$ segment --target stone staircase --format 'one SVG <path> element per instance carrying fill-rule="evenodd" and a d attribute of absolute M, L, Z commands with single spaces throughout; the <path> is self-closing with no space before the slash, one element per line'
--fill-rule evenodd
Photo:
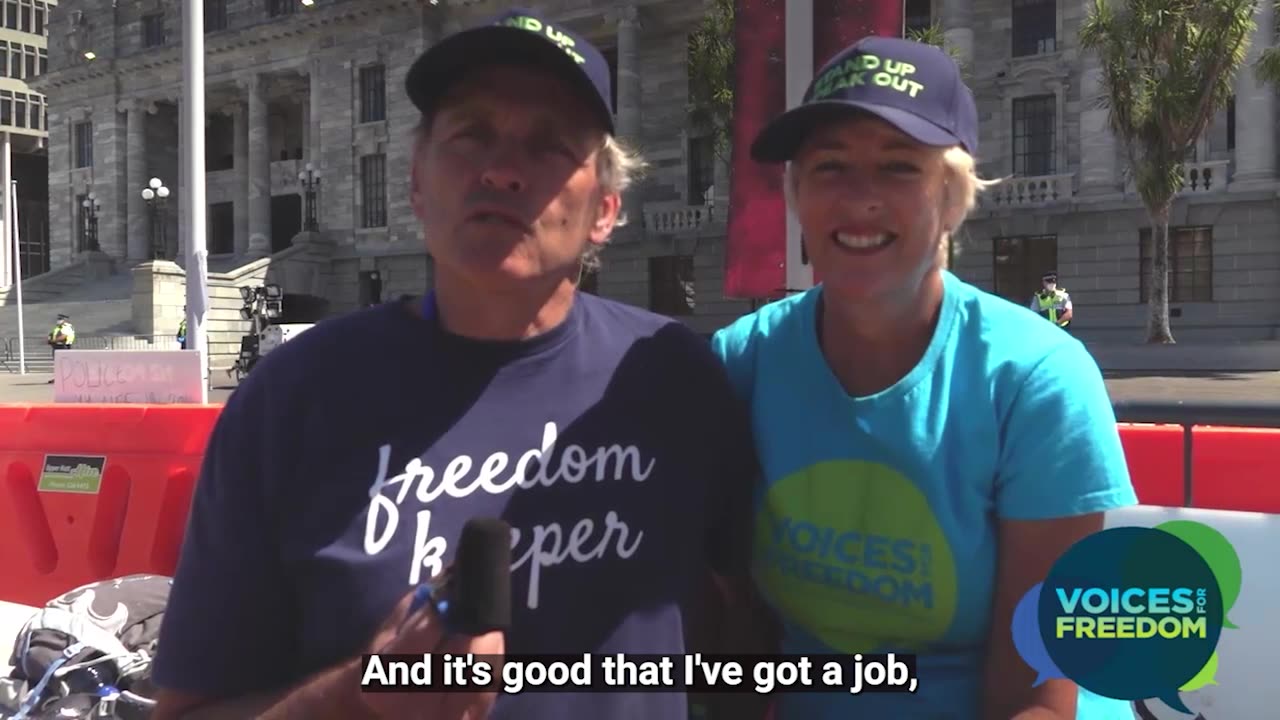
<path fill-rule="evenodd" d="M 77 349 L 178 349 L 175 337 L 185 304 L 186 274 L 179 264 L 166 261 L 147 262 L 122 273 L 113 259 L 101 253 L 88 253 L 73 265 L 23 281 L 23 334 L 27 372 L 52 372 L 53 359 L 45 338 L 60 313 L 69 315 L 77 333 Z M 279 285 L 287 295 L 298 294 L 325 297 L 333 241 L 322 233 L 300 233 L 290 247 L 269 257 L 221 259 L 209 268 L 207 327 L 210 369 L 221 372 L 232 365 L 238 355 L 241 338 L 250 330 L 250 323 L 240 317 L 242 287 L 271 283 Z M 0 372 L 18 372 L 19 366 L 17 295 L 13 288 L 0 288 Z"/>

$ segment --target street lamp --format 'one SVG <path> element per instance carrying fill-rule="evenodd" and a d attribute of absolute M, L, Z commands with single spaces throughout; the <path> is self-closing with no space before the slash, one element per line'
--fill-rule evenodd
<path fill-rule="evenodd" d="M 164 259 L 166 244 L 164 220 L 163 213 L 170 191 L 159 178 L 152 177 L 148 186 L 141 191 L 141 196 L 147 203 L 150 217 L 152 253 L 154 259 Z"/>
<path fill-rule="evenodd" d="M 98 214 L 100 207 L 95 193 L 89 192 L 82 202 L 82 206 L 84 210 L 85 222 L 83 230 L 85 235 L 83 239 L 85 249 L 89 251 L 99 251 L 98 236 Z"/>
<path fill-rule="evenodd" d="M 304 231 L 311 232 L 318 231 L 316 199 L 318 188 L 321 183 L 321 172 L 313 167 L 312 163 L 308 162 L 303 171 L 298 174 L 299 181 L 304 189 L 305 203 Z"/>

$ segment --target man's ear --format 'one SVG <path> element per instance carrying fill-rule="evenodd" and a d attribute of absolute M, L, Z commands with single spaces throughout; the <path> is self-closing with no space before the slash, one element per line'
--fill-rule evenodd
<path fill-rule="evenodd" d="M 604 193 L 600 200 L 599 211 L 591 232 L 590 241 L 596 244 L 604 244 L 607 240 L 616 226 L 621 210 L 622 201 L 620 193 Z"/>

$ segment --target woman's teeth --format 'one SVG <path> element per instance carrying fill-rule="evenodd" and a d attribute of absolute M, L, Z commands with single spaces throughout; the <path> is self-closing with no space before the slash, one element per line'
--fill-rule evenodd
<path fill-rule="evenodd" d="M 835 238 L 838 244 L 851 249 L 872 249 L 882 247 L 886 245 L 892 240 L 893 236 L 887 233 L 872 235 L 856 235 L 845 233 L 836 233 Z"/>

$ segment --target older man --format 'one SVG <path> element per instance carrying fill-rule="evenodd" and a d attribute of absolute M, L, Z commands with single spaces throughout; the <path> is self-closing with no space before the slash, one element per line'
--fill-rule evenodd
<path fill-rule="evenodd" d="M 394 302 L 328 321 L 268 356 L 229 401 L 210 440 L 156 661 L 156 682 L 166 690 L 156 717 L 171 718 L 216 701 L 278 691 L 263 718 L 443 718 L 678 719 L 687 715 L 684 694 L 407 694 L 361 693 L 361 653 L 679 653 L 685 648 L 686 600 L 710 574 L 742 577 L 747 562 L 750 477 L 755 471 L 747 421 L 721 368 L 705 341 L 677 321 L 576 291 L 576 281 L 619 224 L 620 197 L 640 162 L 614 138 L 607 64 L 599 51 L 572 31 L 527 12 L 514 12 L 433 45 L 409 70 L 406 90 L 422 116 L 412 151 L 410 198 L 436 265 L 434 289 L 422 298 Z M 463 523 L 476 516 L 503 517 L 513 528 L 513 627 L 505 634 L 446 637 L 431 609 L 405 618 L 411 591 L 449 566 Z"/>

